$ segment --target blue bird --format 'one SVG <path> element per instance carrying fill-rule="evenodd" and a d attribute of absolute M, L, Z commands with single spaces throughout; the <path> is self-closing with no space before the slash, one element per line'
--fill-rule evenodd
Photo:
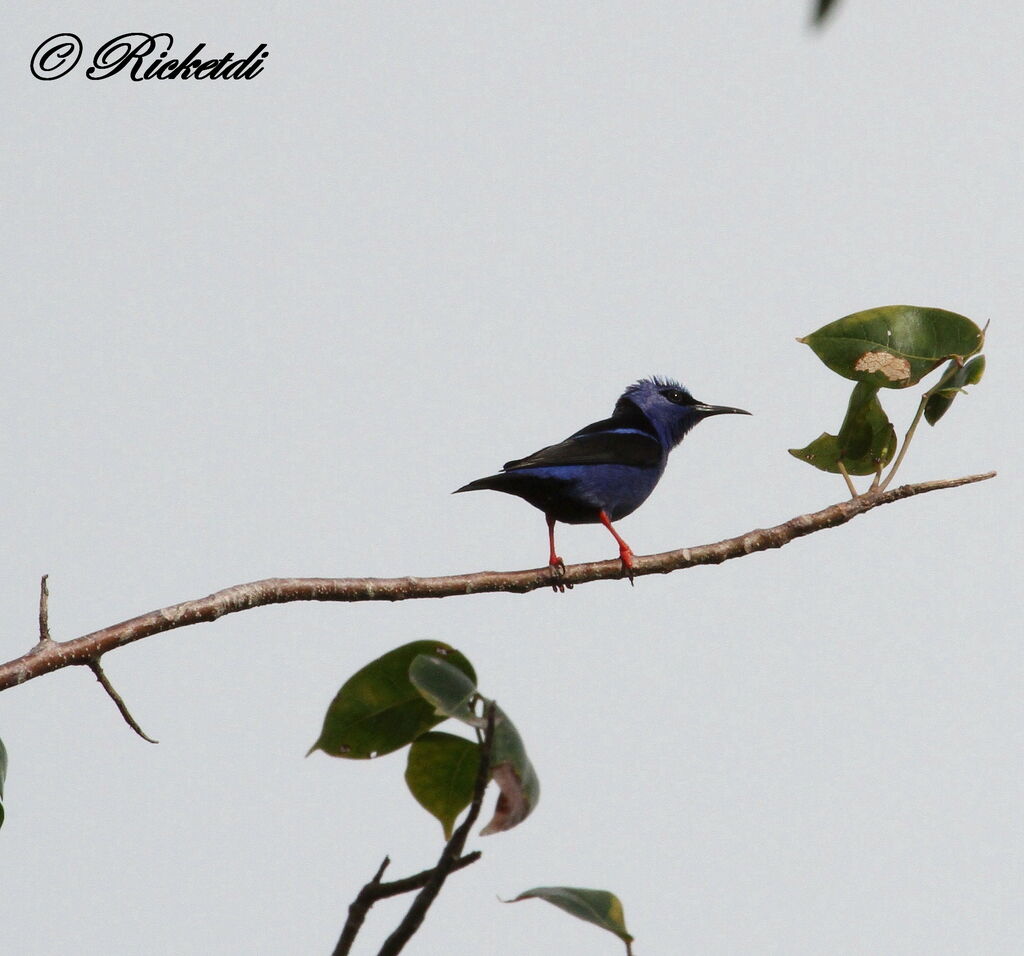
<path fill-rule="evenodd" d="M 612 533 L 618 545 L 624 572 L 632 579 L 633 552 L 611 523 L 634 512 L 650 495 L 665 470 L 669 453 L 698 422 L 710 416 L 725 414 L 751 414 L 743 409 L 701 403 L 675 381 L 652 376 L 629 386 L 618 400 L 610 418 L 586 426 L 559 443 L 544 448 L 524 458 L 507 462 L 500 473 L 472 481 L 455 491 L 494 490 L 517 496 L 545 513 L 548 529 L 550 566 L 557 575 L 564 571 L 564 563 L 555 550 L 554 529 L 556 521 L 570 524 L 601 523 Z"/>

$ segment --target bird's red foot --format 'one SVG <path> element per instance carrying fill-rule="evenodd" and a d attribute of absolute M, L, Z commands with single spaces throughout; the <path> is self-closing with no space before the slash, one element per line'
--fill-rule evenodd
<path fill-rule="evenodd" d="M 619 547 L 620 559 L 622 564 L 623 574 L 628 577 L 629 581 L 633 586 L 634 574 L 634 556 L 632 551 L 626 542 L 618 533 L 613 526 L 607 511 L 599 510 L 598 517 L 600 521 L 614 537 Z"/>
<path fill-rule="evenodd" d="M 633 553 L 628 546 L 624 545 L 620 547 L 620 558 L 623 568 L 623 572 L 629 579 L 631 586 L 634 585 L 634 570 L 635 566 Z"/>
<path fill-rule="evenodd" d="M 573 589 L 572 583 L 564 583 L 559 580 L 565 575 L 565 565 L 563 560 L 560 556 L 553 554 L 549 562 L 549 566 L 551 570 L 553 579 L 552 590 L 558 592 L 563 592 L 567 589 Z"/>

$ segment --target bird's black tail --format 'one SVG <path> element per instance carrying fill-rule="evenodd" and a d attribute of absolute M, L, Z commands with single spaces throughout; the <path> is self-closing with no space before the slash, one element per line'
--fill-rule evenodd
<path fill-rule="evenodd" d="M 458 493 L 477 490 L 495 490 L 502 491 L 506 490 L 508 479 L 507 474 L 497 474 L 475 480 L 455 490 L 453 493 Z"/>

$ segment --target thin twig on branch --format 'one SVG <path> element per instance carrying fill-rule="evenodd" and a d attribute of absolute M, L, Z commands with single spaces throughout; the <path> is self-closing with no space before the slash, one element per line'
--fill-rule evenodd
<path fill-rule="evenodd" d="M 205 597 L 157 610 L 68 641 L 41 641 L 23 656 L 0 665 L 0 691 L 70 665 L 89 665 L 103 654 L 137 640 L 188 625 L 213 621 L 223 616 L 261 606 L 299 601 L 393 601 L 495 592 L 523 593 L 552 586 L 551 568 L 545 568 L 507 572 L 480 572 L 439 577 L 361 578 L 274 578 L 230 587 Z M 995 477 L 995 471 L 982 474 L 901 486 L 884 492 L 875 490 L 811 514 L 802 515 L 771 528 L 757 530 L 716 543 L 635 558 L 634 577 L 662 574 L 704 564 L 716 564 L 752 553 L 780 547 L 797 538 L 845 523 L 879 506 L 932 491 L 962 486 Z M 619 559 L 567 566 L 556 582 L 567 586 L 623 577 Z"/>
<path fill-rule="evenodd" d="M 143 739 L 155 745 L 158 741 L 148 736 L 141 728 L 128 709 L 122 697 L 113 686 L 102 669 L 100 661 L 97 659 L 90 662 L 90 666 L 100 684 L 113 701 L 125 722 Z"/>
<path fill-rule="evenodd" d="M 48 575 L 44 574 L 41 578 L 40 587 L 39 612 L 39 644 L 44 644 L 52 640 L 49 628 L 48 617 L 48 603 L 49 593 L 47 583 Z"/>
<path fill-rule="evenodd" d="M 354 901 L 350 904 L 348 916 L 337 944 L 331 956 L 347 956 L 350 952 L 356 937 L 364 922 L 369 910 L 378 899 L 382 898 L 379 894 L 383 874 L 390 862 L 390 858 L 386 855 L 374 876 L 361 890 Z"/>

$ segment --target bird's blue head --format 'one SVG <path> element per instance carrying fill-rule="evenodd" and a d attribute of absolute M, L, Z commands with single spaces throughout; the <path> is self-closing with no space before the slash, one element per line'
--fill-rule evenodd
<path fill-rule="evenodd" d="M 628 387 L 618 401 L 615 410 L 616 416 L 631 411 L 630 405 L 639 409 L 655 428 L 663 445 L 668 449 L 678 445 L 689 430 L 706 417 L 722 414 L 751 414 L 739 408 L 709 405 L 694 399 L 688 390 L 672 379 L 656 377 L 642 379 Z"/>

